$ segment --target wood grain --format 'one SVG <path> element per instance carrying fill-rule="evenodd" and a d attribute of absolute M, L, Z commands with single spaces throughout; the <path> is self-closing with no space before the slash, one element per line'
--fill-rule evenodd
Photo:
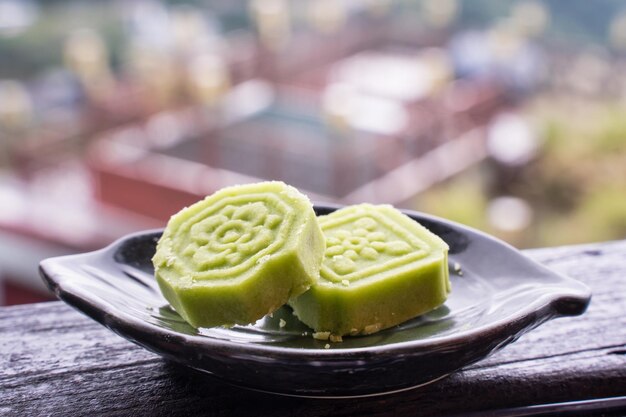
<path fill-rule="evenodd" d="M 179 416 L 209 415 L 222 416 L 377 416 L 458 415 L 470 412 L 608 397 L 626 396 L 626 241 L 600 244 L 528 251 L 528 255 L 556 270 L 586 283 L 592 288 L 593 298 L 589 310 L 582 317 L 557 319 L 543 325 L 489 358 L 432 385 L 394 395 L 355 400 L 308 400 L 268 395 L 239 389 L 168 362 L 149 352 L 132 344 L 59 302 L 43 303 L 0 309 L 0 415 L 84 416 L 88 415 Z"/>

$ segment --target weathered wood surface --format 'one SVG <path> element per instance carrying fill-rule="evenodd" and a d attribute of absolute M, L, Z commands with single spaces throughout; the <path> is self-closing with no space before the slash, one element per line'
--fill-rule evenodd
<path fill-rule="evenodd" d="M 586 314 L 580 317 L 554 320 L 527 334 L 495 355 L 439 382 L 422 388 L 393 395 L 354 400 L 306 400 L 256 393 L 233 387 L 167 362 L 155 355 L 125 340 L 59 302 L 0 308 L 0 416 L 96 416 L 100 415 L 169 416 L 215 415 L 220 416 L 375 416 L 460 415 L 470 412 L 611 397 L 626 397 L 626 241 L 601 244 L 529 251 L 528 255 L 563 273 L 587 283 L 593 290 L 592 304 Z M 619 399 L 618 406 L 625 408 L 600 415 L 626 415 L 626 402 Z"/>

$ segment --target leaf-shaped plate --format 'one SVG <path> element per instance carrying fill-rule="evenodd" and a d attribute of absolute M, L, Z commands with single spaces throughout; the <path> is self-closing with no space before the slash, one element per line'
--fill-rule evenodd
<path fill-rule="evenodd" d="M 311 331 L 295 318 L 287 306 L 249 326 L 195 329 L 182 320 L 161 295 L 153 275 L 152 259 L 161 231 L 149 231 L 130 235 L 99 251 L 44 260 L 40 267 L 42 277 L 59 298 L 120 335 L 168 359 L 208 373 L 238 386 L 281 394 L 312 397 L 349 397 L 390 393 L 412 388 L 437 380 L 500 349 L 526 332 L 555 317 L 579 315 L 585 311 L 590 301 L 590 291 L 585 285 L 556 273 L 531 260 L 509 245 L 476 230 L 442 219 L 416 212 L 404 211 L 408 215 L 444 239 L 450 247 L 449 258 L 452 292 L 444 305 L 432 312 L 394 327 L 369 336 L 347 337 L 339 344 L 312 339 Z M 329 206 L 315 206 L 317 214 L 326 214 L 338 208 Z"/>

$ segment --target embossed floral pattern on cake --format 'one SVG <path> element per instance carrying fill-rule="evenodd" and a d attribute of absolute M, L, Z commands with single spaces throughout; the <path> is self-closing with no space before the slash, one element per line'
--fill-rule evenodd
<path fill-rule="evenodd" d="M 191 241 L 183 251 L 183 255 L 192 257 L 197 266 L 202 269 L 221 267 L 230 267 L 238 264 L 271 244 L 275 237 L 282 218 L 280 214 L 272 214 L 266 205 L 261 202 L 256 202 L 242 206 L 229 205 L 191 227 Z"/>
<path fill-rule="evenodd" d="M 228 277 L 263 260 L 263 256 L 274 254 L 284 245 L 286 233 L 280 232 L 291 227 L 296 213 L 279 199 L 272 196 L 264 196 L 257 201 L 241 197 L 230 198 L 191 217 L 181 224 L 178 233 L 179 238 L 171 249 L 171 255 L 164 260 L 168 267 L 176 266 L 193 274 L 194 279 L 219 279 Z"/>
<path fill-rule="evenodd" d="M 383 213 L 377 212 L 372 212 L 362 216 L 351 214 L 339 218 L 335 217 L 331 222 L 322 222 L 322 228 L 327 238 L 327 246 L 321 274 L 330 281 L 341 282 L 352 282 L 366 277 L 386 269 L 398 267 L 426 256 L 428 252 L 428 245 L 419 238 L 397 224 Z"/>

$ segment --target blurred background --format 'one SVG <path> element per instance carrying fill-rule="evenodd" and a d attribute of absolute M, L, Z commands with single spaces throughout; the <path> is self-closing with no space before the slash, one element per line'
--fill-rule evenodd
<path fill-rule="evenodd" d="M 324 0 L 70 1 L 0 0 L 0 306 L 51 299 L 37 274 L 37 264 L 44 257 L 96 249 L 129 232 L 162 226 L 173 212 L 224 186 L 267 179 L 284 180 L 305 192 L 316 202 L 355 203 L 391 203 L 398 207 L 424 211 L 476 227 L 522 248 L 571 244 L 626 238 L 626 75 L 626 4 L 619 0 L 522 0 Z"/>

